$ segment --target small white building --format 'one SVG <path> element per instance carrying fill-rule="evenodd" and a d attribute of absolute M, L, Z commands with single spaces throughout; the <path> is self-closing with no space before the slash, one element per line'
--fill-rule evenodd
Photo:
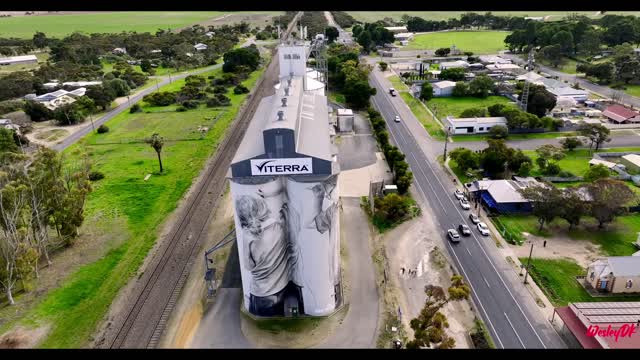
<path fill-rule="evenodd" d="M 210 38 L 212 38 L 215 34 L 215 32 L 213 32 L 209 31 L 211 32 L 206 32 L 204 35 Z"/>
<path fill-rule="evenodd" d="M 448 62 L 444 62 L 440 63 L 440 65 L 439 69 L 442 70 L 453 68 L 465 68 L 465 69 L 469 67 L 469 63 L 465 61 L 461 60 L 457 60 L 457 61 Z"/>
<path fill-rule="evenodd" d="M 631 169 L 635 171 L 640 171 L 640 155 L 634 154 L 629 154 L 621 157 L 621 163 L 625 165 L 627 169 Z"/>
<path fill-rule="evenodd" d="M 525 71 L 521 67 L 515 64 L 505 63 L 496 63 L 494 64 L 490 64 L 486 66 L 487 69 L 491 71 L 500 71 L 514 73 Z"/>
<path fill-rule="evenodd" d="M 399 33 L 394 35 L 394 38 L 398 41 L 408 41 L 412 39 L 414 35 L 415 34 L 410 32 L 407 32 L 403 33 Z"/>
<path fill-rule="evenodd" d="M 22 56 L 17 56 L 0 58 L 0 66 L 8 65 L 25 64 L 30 64 L 37 63 L 38 61 L 37 57 L 34 55 L 24 55 Z"/>
<path fill-rule="evenodd" d="M 499 56 L 493 55 L 481 55 L 478 57 L 480 61 L 481 62 L 485 64 L 510 64 L 511 60 L 503 58 Z"/>
<path fill-rule="evenodd" d="M 199 43 L 193 46 L 196 51 L 200 51 L 207 50 L 208 46 L 207 45 L 202 43 Z"/>
<path fill-rule="evenodd" d="M 558 98 L 563 97 L 569 97 L 573 99 L 578 102 L 583 102 L 587 100 L 589 93 L 584 90 L 575 89 L 571 87 L 560 87 L 558 88 L 550 88 L 546 89 L 552 94 Z"/>
<path fill-rule="evenodd" d="M 113 54 L 127 54 L 127 52 L 125 48 L 114 48 L 112 51 Z"/>
<path fill-rule="evenodd" d="M 507 121 L 505 117 L 485 117 L 463 118 L 454 118 L 450 116 L 446 116 L 445 126 L 454 134 L 466 134 L 487 133 L 493 127 L 498 125 L 507 126 Z"/>
<path fill-rule="evenodd" d="M 392 27 L 386 27 L 384 28 L 395 34 L 404 33 L 408 32 L 408 30 L 406 26 L 396 26 Z"/>
<path fill-rule="evenodd" d="M 405 46 L 407 46 L 409 44 L 409 40 L 401 40 L 400 43 L 400 45 Z"/>
<path fill-rule="evenodd" d="M 447 96 L 451 96 L 454 88 L 455 88 L 456 84 L 455 82 L 451 81 L 442 81 L 434 83 L 431 84 L 433 88 L 434 94 L 434 96 L 443 97 Z"/>

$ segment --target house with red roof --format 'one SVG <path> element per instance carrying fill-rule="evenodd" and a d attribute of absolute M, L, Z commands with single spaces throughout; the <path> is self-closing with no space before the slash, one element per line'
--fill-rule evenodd
<path fill-rule="evenodd" d="M 637 112 L 618 104 L 608 106 L 602 114 L 602 115 L 608 118 L 610 122 L 614 123 L 619 124 L 640 123 L 640 113 Z"/>

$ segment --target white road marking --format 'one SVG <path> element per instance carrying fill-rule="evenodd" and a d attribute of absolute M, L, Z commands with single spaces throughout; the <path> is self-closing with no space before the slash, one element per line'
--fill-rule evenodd
<path fill-rule="evenodd" d="M 471 257 L 472 255 L 469 249 L 467 248 L 465 248 L 467 252 L 468 252 Z"/>
<path fill-rule="evenodd" d="M 517 332 L 513 326 L 513 325 L 508 317 L 506 313 L 503 313 L 509 324 L 513 330 L 522 346 L 522 347 L 526 349 L 526 347 L 523 343 Z"/>
<path fill-rule="evenodd" d="M 484 280 L 487 286 L 487 287 L 491 288 L 491 287 L 485 277 L 483 275 L 483 280 Z"/>

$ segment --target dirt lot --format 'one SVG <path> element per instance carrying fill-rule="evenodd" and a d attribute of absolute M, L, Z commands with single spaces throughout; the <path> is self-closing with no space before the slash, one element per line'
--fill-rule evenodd
<path fill-rule="evenodd" d="M 526 235 L 527 241 L 526 245 L 518 246 L 509 244 L 508 246 L 516 258 L 525 257 L 529 257 L 530 243 L 534 243 L 534 253 L 535 257 L 540 258 L 559 259 L 567 257 L 568 255 L 580 265 L 586 268 L 593 261 L 601 256 L 600 246 L 588 241 L 577 241 L 566 236 L 553 236 L 546 238 L 536 236 L 530 234 Z M 547 241 L 546 247 L 543 246 L 545 241 Z"/>

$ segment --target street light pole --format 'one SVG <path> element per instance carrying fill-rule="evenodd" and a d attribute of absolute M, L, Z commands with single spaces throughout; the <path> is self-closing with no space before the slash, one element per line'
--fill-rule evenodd
<path fill-rule="evenodd" d="M 92 130 L 95 131 L 95 128 L 92 117 L 92 116 L 91 112 L 89 115 L 92 127 Z"/>
<path fill-rule="evenodd" d="M 530 263 L 534 244 L 532 242 L 529 257 L 527 263 L 526 271 L 525 273 L 524 284 L 527 284 L 527 279 L 530 267 Z"/>
<path fill-rule="evenodd" d="M 447 156 L 447 146 L 449 138 L 450 132 L 450 127 L 444 132 L 446 133 L 446 137 L 444 147 L 443 161 L 446 162 Z"/>

